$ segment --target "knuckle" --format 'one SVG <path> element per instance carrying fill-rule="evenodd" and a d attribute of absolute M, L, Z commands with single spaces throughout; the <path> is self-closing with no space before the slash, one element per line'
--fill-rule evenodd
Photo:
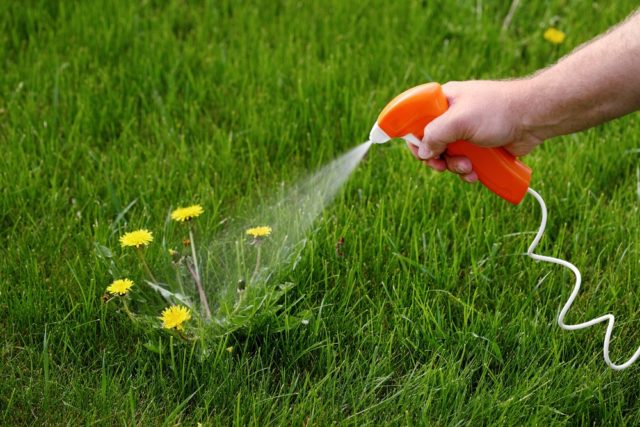
<path fill-rule="evenodd" d="M 459 87 L 461 83 L 460 81 L 450 81 L 442 85 L 442 87 L 445 93 L 449 95 L 453 95 Z"/>

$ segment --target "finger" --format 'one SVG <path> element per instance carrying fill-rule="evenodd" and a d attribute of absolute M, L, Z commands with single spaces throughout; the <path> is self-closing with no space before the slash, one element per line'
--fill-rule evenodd
<path fill-rule="evenodd" d="M 439 172 L 443 172 L 446 168 L 446 164 L 444 160 L 438 159 L 431 159 L 425 160 L 420 158 L 419 153 L 418 155 L 419 148 L 412 144 L 407 142 L 407 145 L 412 154 L 425 165 Z"/>
<path fill-rule="evenodd" d="M 429 159 L 425 161 L 422 162 L 426 165 L 439 172 L 444 172 L 447 168 L 445 160 L 439 159 Z"/>
<path fill-rule="evenodd" d="M 406 143 L 406 144 L 408 148 L 416 159 L 421 160 L 423 160 L 419 157 L 418 152 L 418 147 L 417 147 L 411 143 L 407 142 Z"/>
<path fill-rule="evenodd" d="M 471 173 L 460 175 L 461 179 L 466 182 L 469 183 L 474 183 L 478 181 L 478 177 L 476 172 L 474 171 L 469 172 Z"/>
<path fill-rule="evenodd" d="M 446 97 L 450 106 L 454 103 L 456 97 L 460 91 L 459 89 L 462 82 L 458 81 L 450 81 L 442 85 L 442 90 Z"/>
<path fill-rule="evenodd" d="M 452 108 L 443 114 L 436 118 L 427 125 L 424 130 L 424 136 L 422 140 L 430 150 L 433 157 L 437 156 L 446 150 L 447 144 L 466 138 L 466 126 L 459 116 Z"/>
<path fill-rule="evenodd" d="M 471 162 L 467 157 L 463 156 L 446 156 L 446 161 L 447 167 L 450 171 L 455 173 L 464 175 L 468 174 L 472 172 L 472 166 Z"/>
<path fill-rule="evenodd" d="M 433 157 L 433 154 L 431 150 L 427 144 L 423 141 L 421 141 L 419 146 L 418 149 L 418 154 L 419 158 L 425 160 L 429 159 Z"/>

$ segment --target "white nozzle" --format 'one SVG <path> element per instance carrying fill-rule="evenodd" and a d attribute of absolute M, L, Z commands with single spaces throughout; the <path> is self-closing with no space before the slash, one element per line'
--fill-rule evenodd
<path fill-rule="evenodd" d="M 369 139 L 369 140 L 374 143 L 379 144 L 387 142 L 391 139 L 380 127 L 376 121 L 370 132 Z"/>

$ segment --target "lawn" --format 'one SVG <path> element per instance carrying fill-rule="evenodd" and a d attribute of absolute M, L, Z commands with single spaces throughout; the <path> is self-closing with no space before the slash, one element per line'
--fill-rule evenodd
<path fill-rule="evenodd" d="M 378 112 L 396 93 L 423 82 L 523 76 L 549 64 L 627 16 L 638 3 L 632 0 L 610 2 L 537 0 L 521 2 L 509 19 L 509 1 L 246 1 L 8 0 L 0 3 L 0 383 L 0 425 L 266 425 L 463 425 L 640 424 L 638 365 L 620 373 L 608 369 L 602 358 L 603 325 L 579 332 L 563 332 L 554 322 L 572 287 L 574 277 L 561 267 L 535 263 L 523 255 L 539 223 L 539 207 L 529 196 L 515 208 L 481 187 L 466 185 L 450 174 L 437 174 L 420 166 L 399 142 L 375 147 L 314 224 L 294 269 L 284 266 L 280 274 L 294 286 L 282 300 L 283 310 L 308 313 L 308 323 L 282 331 L 266 328 L 211 338 L 205 355 L 197 343 L 172 343 L 164 331 L 135 326 L 117 305 L 103 303 L 101 297 L 114 276 L 97 255 L 102 244 L 129 262 L 117 239 L 125 231 L 145 227 L 161 235 L 169 209 L 197 202 L 206 210 L 198 221 L 200 241 L 217 238 L 231 220 L 257 208 L 283 183 L 290 185 L 365 140 Z M 524 160 L 533 168 L 532 186 L 546 198 L 551 217 L 539 252 L 568 259 L 581 269 L 586 282 L 567 320 L 572 323 L 612 311 L 617 317 L 611 359 L 625 361 L 640 343 L 640 294 L 636 292 L 640 270 L 639 166 L 640 122 L 636 114 L 583 133 L 551 140 Z M 551 25 L 567 33 L 565 43 L 552 46 L 541 35 Z M 160 245 L 148 247 L 151 264 L 160 263 Z M 143 282 L 142 271 L 129 266 L 133 280 Z M 154 352 L 155 345 L 172 351 Z"/>

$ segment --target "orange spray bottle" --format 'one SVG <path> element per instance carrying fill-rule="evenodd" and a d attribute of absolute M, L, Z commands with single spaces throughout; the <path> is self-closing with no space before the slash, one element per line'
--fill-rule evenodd
<path fill-rule="evenodd" d="M 393 138 L 403 138 L 408 142 L 417 146 L 422 139 L 425 126 L 448 109 L 448 102 L 439 83 L 428 83 L 410 89 L 397 96 L 383 109 L 371 131 L 369 139 L 374 143 L 384 143 Z M 458 141 L 447 145 L 447 154 L 468 157 L 481 183 L 497 195 L 514 204 L 519 204 L 526 194 L 531 177 L 531 169 L 508 152 L 502 148 L 487 148 L 474 145 L 466 141 Z"/>
<path fill-rule="evenodd" d="M 613 314 L 606 314 L 587 321 L 575 324 L 567 324 L 564 319 L 581 289 L 581 274 L 577 267 L 566 260 L 534 253 L 535 249 L 542 237 L 546 226 L 547 210 L 543 198 L 529 186 L 532 170 L 503 148 L 490 148 L 480 147 L 465 141 L 457 141 L 447 145 L 447 154 L 468 157 L 480 181 L 490 190 L 504 199 L 515 205 L 519 204 L 528 193 L 539 202 L 542 214 L 541 224 L 526 254 L 534 260 L 557 264 L 571 270 L 576 278 L 571 294 L 557 317 L 557 324 L 564 330 L 577 330 L 587 328 L 600 323 L 607 323 L 603 346 L 603 354 L 606 364 L 614 370 L 622 370 L 627 368 L 640 358 L 640 347 L 635 351 L 632 356 L 622 363 L 616 363 L 611 360 L 609 347 L 615 320 Z M 393 138 L 402 138 L 412 144 L 418 146 L 423 136 L 425 126 L 448 109 L 448 102 L 439 83 L 428 83 L 410 89 L 397 96 L 383 109 L 370 133 L 369 140 L 374 143 L 384 143 Z"/>

